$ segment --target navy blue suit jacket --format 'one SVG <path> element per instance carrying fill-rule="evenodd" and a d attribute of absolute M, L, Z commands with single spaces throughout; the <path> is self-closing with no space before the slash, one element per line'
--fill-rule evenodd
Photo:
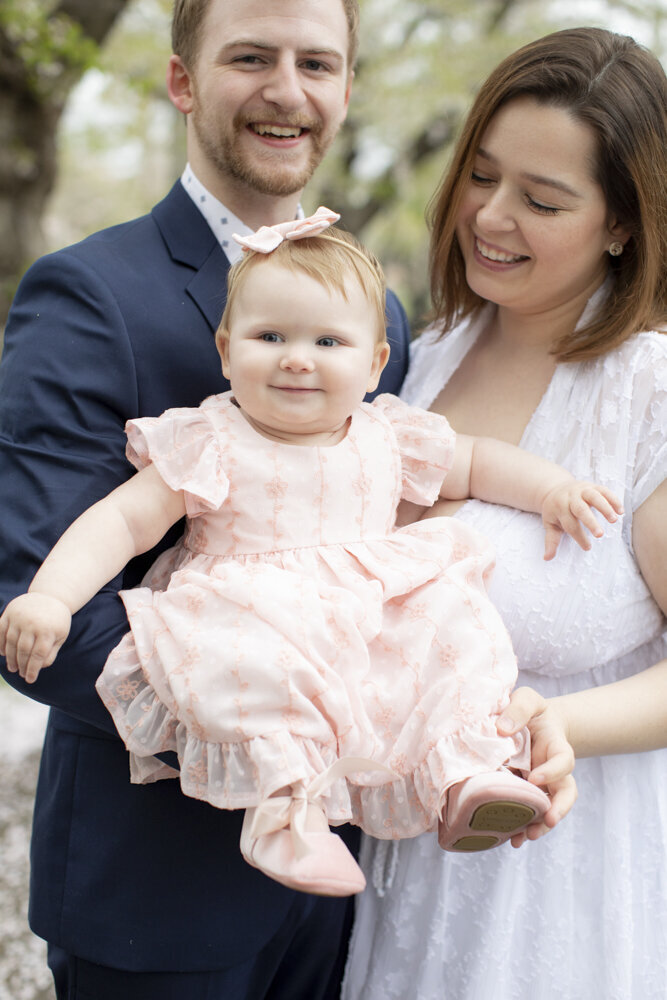
<path fill-rule="evenodd" d="M 125 457 L 125 421 L 136 416 L 157 415 L 170 406 L 196 406 L 204 397 L 227 389 L 213 337 L 223 309 L 228 262 L 203 218 L 179 182 L 149 216 L 97 233 L 81 243 L 38 260 L 23 279 L 11 310 L 0 373 L 0 606 L 25 589 L 45 555 L 74 517 L 133 473 Z M 243 862 L 238 847 L 242 814 L 220 811 L 183 795 L 176 780 L 135 787 L 129 783 L 128 756 L 93 686 L 106 657 L 128 627 L 117 590 L 136 585 L 158 552 L 174 542 L 182 527 L 177 526 L 156 550 L 134 562 L 74 617 L 71 635 L 52 668 L 43 671 L 35 685 L 27 686 L 1 663 L 3 675 L 14 687 L 51 706 L 36 800 L 32 845 L 31 926 L 38 935 L 89 961 L 131 970 L 202 970 L 220 968 L 252 956 L 275 934 L 295 895 Z M 378 391 L 398 391 L 407 367 L 408 327 L 400 304 L 389 296 L 391 357 Z"/>

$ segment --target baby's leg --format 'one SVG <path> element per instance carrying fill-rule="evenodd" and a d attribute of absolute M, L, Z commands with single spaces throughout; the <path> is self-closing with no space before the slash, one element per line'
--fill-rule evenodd
<path fill-rule="evenodd" d="M 362 891 L 365 887 L 365 879 L 358 865 L 340 837 L 330 831 L 324 810 L 318 803 L 308 801 L 303 786 L 291 786 L 275 793 L 256 808 L 246 810 L 240 845 L 245 860 L 271 878 L 292 889 L 327 896 L 348 896 Z"/>

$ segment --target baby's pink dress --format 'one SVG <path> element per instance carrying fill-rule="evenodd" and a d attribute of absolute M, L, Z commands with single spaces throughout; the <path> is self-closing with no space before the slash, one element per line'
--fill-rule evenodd
<path fill-rule="evenodd" d="M 453 518 L 433 518 L 394 531 L 396 508 L 401 499 L 431 506 L 452 460 L 455 436 L 445 419 L 384 395 L 354 412 L 346 438 L 330 448 L 275 443 L 256 433 L 227 393 L 207 399 L 198 409 L 171 409 L 161 416 L 128 422 L 128 456 L 139 469 L 152 462 L 170 487 L 185 491 L 188 520 L 184 539 L 159 558 L 142 588 L 121 593 L 132 629 L 108 659 L 96 686 L 131 754 L 133 781 L 178 776 L 151 755 L 176 749 L 183 792 L 226 809 L 253 807 L 282 787 L 302 780 L 307 785 L 340 757 L 361 757 L 387 765 L 397 777 L 376 771 L 335 778 L 323 800 L 331 824 L 352 820 L 374 837 L 409 837 L 433 828 L 448 785 L 526 754 L 522 738 L 499 739 L 494 717 L 504 706 L 516 677 L 516 663 L 505 628 L 486 594 L 485 579 L 493 564 L 493 553 L 483 537 Z"/>

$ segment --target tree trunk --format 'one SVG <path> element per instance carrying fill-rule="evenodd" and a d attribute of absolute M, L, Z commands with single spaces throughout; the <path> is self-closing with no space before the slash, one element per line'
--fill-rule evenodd
<path fill-rule="evenodd" d="M 84 70 L 94 49 L 101 44 L 130 0 L 64 0 L 53 10 L 28 25 L 9 10 L 10 5 L 0 0 L 0 328 L 4 323 L 20 275 L 42 249 L 41 219 L 56 178 L 57 162 L 56 144 L 58 125 L 69 94 Z"/>

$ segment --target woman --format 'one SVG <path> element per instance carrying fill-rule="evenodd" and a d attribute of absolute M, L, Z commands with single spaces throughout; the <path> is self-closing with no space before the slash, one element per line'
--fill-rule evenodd
<path fill-rule="evenodd" d="M 418 343 L 403 394 L 409 402 L 446 413 L 456 432 L 495 435 L 565 465 L 578 477 L 594 479 L 618 491 L 627 514 L 593 553 L 583 554 L 567 543 L 553 564 L 541 561 L 539 527 L 533 516 L 482 503 L 440 504 L 439 514 L 454 514 L 496 540 L 497 564 L 489 590 L 512 635 L 527 690 L 516 693 L 511 714 L 521 722 L 545 696 L 552 734 L 560 730 L 574 748 L 579 796 L 576 809 L 546 837 L 521 848 L 453 856 L 439 850 L 434 834 L 404 842 L 389 851 L 367 840 L 362 856 L 371 887 L 360 900 L 343 995 L 346 1000 L 521 1000 L 662 998 L 667 995 L 667 749 L 667 573 L 667 189 L 667 79 L 658 61 L 630 39 L 602 30 L 585 28 L 554 33 L 525 47 L 504 61 L 482 86 L 433 206 L 432 217 L 432 285 L 436 321 Z"/>

